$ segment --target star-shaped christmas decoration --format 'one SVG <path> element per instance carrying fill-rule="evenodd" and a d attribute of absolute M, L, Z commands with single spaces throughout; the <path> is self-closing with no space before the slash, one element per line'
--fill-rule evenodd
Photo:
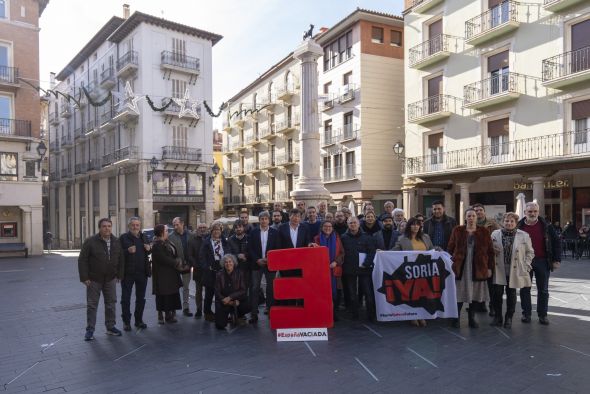
<path fill-rule="evenodd" d="M 178 115 L 181 119 L 185 114 L 193 117 L 198 120 L 200 119 L 199 110 L 199 104 L 196 102 L 190 99 L 190 93 L 188 88 L 186 88 L 185 93 L 183 98 L 171 98 L 175 103 L 180 106 L 179 114 Z M 187 107 L 187 103 L 190 103 L 190 107 Z"/>
<path fill-rule="evenodd" d="M 125 110 L 129 110 L 139 115 L 138 101 L 144 98 L 144 96 L 135 95 L 130 84 L 128 80 L 125 85 L 125 92 L 111 92 L 118 100 L 118 106 L 119 112 Z"/>

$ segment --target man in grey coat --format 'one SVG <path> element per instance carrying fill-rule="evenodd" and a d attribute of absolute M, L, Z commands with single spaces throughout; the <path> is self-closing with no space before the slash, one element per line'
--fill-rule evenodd
<path fill-rule="evenodd" d="M 87 300 L 87 322 L 85 340 L 90 341 L 94 339 L 97 310 L 101 292 L 104 298 L 105 312 L 105 323 L 108 335 L 121 336 L 122 332 L 115 327 L 116 311 L 116 283 L 123 279 L 124 273 L 124 256 L 120 242 L 112 233 L 112 221 L 107 218 L 101 218 L 98 223 L 99 233 L 85 240 L 80 252 L 78 263 L 80 281 L 86 286 Z"/>
<path fill-rule="evenodd" d="M 399 237 L 400 233 L 393 228 L 393 219 L 392 215 L 386 213 L 381 215 L 383 228 L 373 235 L 376 241 L 376 248 L 379 250 L 393 250 Z"/>

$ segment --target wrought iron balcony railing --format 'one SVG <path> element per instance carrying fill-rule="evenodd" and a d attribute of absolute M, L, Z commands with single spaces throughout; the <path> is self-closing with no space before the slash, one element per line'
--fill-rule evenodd
<path fill-rule="evenodd" d="M 187 69 L 199 73 L 200 69 L 200 60 L 195 57 L 188 56 L 185 54 L 176 52 L 168 51 L 161 51 L 161 65 L 168 65 L 176 67 L 181 68 Z"/>
<path fill-rule="evenodd" d="M 459 39 L 460 38 L 444 34 L 435 36 L 435 37 L 409 49 L 409 65 L 412 67 L 423 62 L 429 58 L 442 53 L 456 53 L 459 49 Z"/>
<path fill-rule="evenodd" d="M 17 67 L 13 67 L 5 66 L 1 65 L 3 66 L 0 66 L 0 84 L 15 84 L 19 83 L 18 76 L 18 69 Z"/>
<path fill-rule="evenodd" d="M 120 57 L 117 61 L 117 71 L 118 71 L 122 70 L 125 66 L 129 65 L 133 65 L 137 66 L 138 64 L 138 60 L 139 56 L 137 51 L 129 51 Z"/>
<path fill-rule="evenodd" d="M 461 99 L 447 95 L 436 95 L 414 103 L 408 104 L 408 119 L 410 122 L 439 113 L 450 112 L 456 113 L 461 107 Z"/>
<path fill-rule="evenodd" d="M 123 148 L 122 148 L 103 156 L 102 163 L 103 167 L 123 160 L 132 159 L 138 159 L 138 150 L 137 146 L 128 146 Z"/>
<path fill-rule="evenodd" d="M 114 84 L 115 80 L 115 75 L 113 67 L 109 67 L 107 68 L 101 72 L 101 76 L 100 83 L 103 84 L 111 83 Z"/>
<path fill-rule="evenodd" d="M 564 159 L 573 158 L 577 159 L 581 156 L 590 156 L 590 128 L 578 131 L 561 133 L 511 141 L 503 143 L 479 146 L 458 150 L 404 159 L 404 175 L 411 175 L 450 171 L 463 171 L 475 169 L 488 168 L 502 164 L 511 165 L 529 165 L 533 162 L 541 163 L 546 160 L 559 160 L 560 164 Z"/>
<path fill-rule="evenodd" d="M 6 118 L 0 118 L 0 135 L 12 135 L 22 137 L 31 137 L 32 135 L 31 121 L 27 120 L 10 119 Z"/>
<path fill-rule="evenodd" d="M 543 82 L 544 82 L 572 75 L 584 71 L 590 71 L 590 46 L 589 46 L 573 51 L 571 51 L 548 58 L 542 61 Z"/>
<path fill-rule="evenodd" d="M 342 181 L 356 179 L 357 176 L 356 171 L 356 164 L 347 164 L 347 165 L 330 168 L 325 168 L 323 172 L 324 178 L 324 182 L 329 182 Z"/>
<path fill-rule="evenodd" d="M 505 93 L 522 93 L 522 89 L 527 81 L 524 75 L 512 72 L 506 72 L 508 73 L 499 74 L 483 80 L 464 86 L 464 101 L 466 105 L 491 98 L 496 95 L 499 95 Z M 521 89 L 520 85 L 524 85 Z"/>
<path fill-rule="evenodd" d="M 475 17 L 465 22 L 465 38 L 468 42 L 471 39 L 484 34 L 500 26 L 509 22 L 518 22 L 518 9 L 519 3 L 512 1 L 504 1 L 495 7 L 494 7 Z"/>
<path fill-rule="evenodd" d="M 202 162 L 202 149 L 192 148 L 173 146 L 162 146 L 162 160 L 177 160 L 198 162 Z"/>

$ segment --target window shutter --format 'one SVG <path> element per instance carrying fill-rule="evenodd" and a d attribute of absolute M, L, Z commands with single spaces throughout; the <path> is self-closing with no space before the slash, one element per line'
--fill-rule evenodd
<path fill-rule="evenodd" d="M 572 120 L 577 120 L 581 119 L 590 118 L 590 100 L 582 100 L 584 101 L 580 101 L 572 103 Z"/>
<path fill-rule="evenodd" d="M 500 53 L 488 57 L 488 72 L 492 72 L 503 68 L 508 66 L 509 64 L 509 51 L 507 50 Z"/>
<path fill-rule="evenodd" d="M 435 149 L 443 146 L 443 133 L 439 133 L 435 134 L 432 134 L 428 136 L 428 145 L 429 149 Z"/>
<path fill-rule="evenodd" d="M 487 126 L 488 132 L 488 138 L 497 137 L 503 135 L 509 135 L 509 119 L 507 118 L 497 120 L 488 122 Z"/>

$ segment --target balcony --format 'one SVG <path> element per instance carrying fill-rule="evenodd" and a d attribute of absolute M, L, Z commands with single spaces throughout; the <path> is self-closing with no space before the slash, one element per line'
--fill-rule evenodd
<path fill-rule="evenodd" d="M 88 136 L 93 133 L 96 129 L 96 121 L 93 119 L 91 119 L 86 122 L 85 132 L 85 136 Z"/>
<path fill-rule="evenodd" d="M 467 44 L 476 46 L 516 30 L 520 26 L 520 22 L 518 12 L 519 3 L 512 1 L 504 1 L 499 5 L 465 22 L 465 40 Z"/>
<path fill-rule="evenodd" d="M 129 51 L 120 57 L 117 61 L 117 77 L 124 78 L 129 76 L 137 72 L 138 68 L 138 52 L 134 51 Z"/>
<path fill-rule="evenodd" d="M 295 86 L 291 85 L 283 85 L 277 89 L 277 91 L 276 95 L 277 99 L 281 100 L 285 102 L 288 101 L 294 96 L 295 92 Z"/>
<path fill-rule="evenodd" d="M 113 152 L 103 156 L 102 161 L 102 165 L 103 167 L 123 161 L 135 159 L 138 159 L 138 150 L 137 146 L 127 146 L 127 147 L 119 149 Z"/>
<path fill-rule="evenodd" d="M 0 118 L 0 137 L 14 136 L 17 137 L 31 137 L 32 135 L 31 121 L 27 120 L 10 119 L 6 118 Z"/>
<path fill-rule="evenodd" d="M 241 115 L 235 119 L 233 124 L 234 126 L 239 128 L 243 128 L 245 124 L 245 119 L 243 118 L 243 114 L 239 114 Z"/>
<path fill-rule="evenodd" d="M 265 169 L 271 169 L 276 168 L 277 165 L 276 162 L 275 158 L 265 158 L 260 160 L 260 168 Z"/>
<path fill-rule="evenodd" d="M 180 112 L 180 107 L 176 102 L 172 101 L 170 103 L 170 99 L 165 97 L 166 98 L 162 98 L 161 103 L 160 102 L 161 106 L 162 107 L 166 106 L 169 102 L 169 104 L 163 112 L 162 110 L 162 114 L 167 115 L 177 116 Z"/>
<path fill-rule="evenodd" d="M 324 130 L 322 134 L 321 145 L 323 147 L 325 147 L 333 145 L 336 143 L 336 131 L 334 130 L 330 127 L 331 128 L 324 128 Z"/>
<path fill-rule="evenodd" d="M 583 3 L 586 0 L 544 0 L 544 8 L 549 11 L 554 12 L 560 12 L 576 5 Z"/>
<path fill-rule="evenodd" d="M 52 153 L 58 152 L 60 149 L 60 145 L 58 141 L 56 140 L 52 140 L 54 141 L 50 141 L 49 146 L 49 152 Z"/>
<path fill-rule="evenodd" d="M 298 163 L 299 159 L 299 152 L 296 150 L 292 151 L 288 151 L 278 155 L 276 159 L 276 162 L 278 166 L 288 166 L 293 165 Z"/>
<path fill-rule="evenodd" d="M 60 179 L 60 173 L 58 171 L 54 171 L 49 173 L 49 180 L 50 182 L 59 181 Z"/>
<path fill-rule="evenodd" d="M 64 99 L 61 103 L 60 107 L 61 111 L 60 112 L 60 116 L 63 118 L 70 118 L 72 114 L 72 110 L 70 104 L 65 100 Z"/>
<path fill-rule="evenodd" d="M 543 85 L 547 87 L 558 89 L 562 89 L 581 82 L 586 82 L 590 80 L 590 46 L 577 50 L 568 52 L 543 60 L 542 64 L 543 80 Z"/>
<path fill-rule="evenodd" d="M 256 133 L 253 131 L 248 133 L 247 133 L 245 137 L 245 145 L 249 146 L 253 146 L 257 145 L 261 143 L 258 133 Z"/>
<path fill-rule="evenodd" d="M 135 120 L 139 117 L 139 114 L 130 108 L 126 105 L 127 101 L 130 101 L 130 99 L 126 99 L 126 101 L 120 105 L 117 112 L 113 118 L 113 120 L 124 123 Z"/>
<path fill-rule="evenodd" d="M 326 111 L 328 111 L 334 108 L 335 103 L 335 99 L 331 96 L 333 95 L 329 95 L 330 98 L 326 99 L 321 102 L 321 110 L 325 112 Z"/>
<path fill-rule="evenodd" d="M 525 90 L 527 81 L 525 76 L 517 73 L 510 72 L 498 75 L 464 86 L 464 107 L 477 110 L 494 105 L 518 99 Z"/>
<path fill-rule="evenodd" d="M 20 87 L 20 82 L 18 78 L 19 76 L 17 67 L 0 66 L 0 87 L 11 90 L 15 89 Z"/>
<path fill-rule="evenodd" d="M 161 51 L 161 68 L 185 73 L 193 75 L 200 75 L 200 60 L 197 58 L 189 56 L 183 53 L 179 53 L 170 51 Z"/>
<path fill-rule="evenodd" d="M 450 57 L 451 53 L 457 53 L 459 50 L 459 38 L 444 34 L 441 34 L 414 47 L 409 50 L 409 66 L 419 70 L 442 61 Z"/>
<path fill-rule="evenodd" d="M 230 199 L 231 203 L 234 204 L 244 204 L 246 200 L 244 196 L 232 196 Z"/>
<path fill-rule="evenodd" d="M 354 100 L 355 96 L 355 90 L 356 88 L 354 84 L 349 84 L 343 87 L 343 94 L 340 95 L 339 100 L 338 100 L 340 104 L 343 104 L 348 102 Z"/>
<path fill-rule="evenodd" d="M 444 95 L 436 95 L 414 103 L 408 104 L 408 122 L 416 124 L 425 124 L 450 117 L 452 113 L 457 113 L 457 109 L 461 109 L 461 99 L 452 96 Z"/>
<path fill-rule="evenodd" d="M 98 100 L 101 96 L 103 92 L 103 91 L 98 82 L 98 80 L 93 80 L 86 86 L 86 90 L 91 98 L 94 100 Z"/>
<path fill-rule="evenodd" d="M 420 177 L 427 175 L 436 175 L 462 172 L 480 172 L 484 169 L 502 171 L 508 170 L 515 174 L 518 170 L 514 167 L 534 166 L 538 168 L 542 164 L 552 168 L 564 167 L 567 162 L 579 161 L 590 158 L 590 128 L 575 132 L 567 132 L 522 139 L 494 145 L 477 146 L 461 150 L 442 152 L 437 155 L 428 155 L 405 159 L 404 168 L 404 175 Z"/>
<path fill-rule="evenodd" d="M 256 162 L 254 163 L 248 163 L 246 166 L 246 172 L 249 173 L 256 173 L 261 171 L 262 169 L 260 165 L 260 163 L 256 163 Z"/>
<path fill-rule="evenodd" d="M 295 130 L 292 120 L 289 117 L 288 119 L 284 119 L 279 121 L 275 123 L 276 125 L 276 132 L 279 133 L 288 133 Z"/>
<path fill-rule="evenodd" d="M 73 139 L 71 135 L 69 134 L 63 134 L 61 138 L 61 144 L 62 148 L 68 149 L 73 147 Z"/>
<path fill-rule="evenodd" d="M 88 171 L 98 171 L 102 168 L 102 164 L 100 159 L 92 159 L 88 161 L 88 166 L 87 164 Z"/>
<path fill-rule="evenodd" d="M 195 163 L 202 163 L 202 149 L 191 148 L 174 146 L 162 146 L 162 161 L 189 161 Z"/>
<path fill-rule="evenodd" d="M 80 174 L 84 174 L 87 172 L 88 168 L 88 162 L 84 162 L 86 163 L 79 163 L 75 164 L 75 173 L 76 175 Z"/>
<path fill-rule="evenodd" d="M 223 132 L 224 131 L 229 132 L 233 129 L 232 128 L 228 120 L 223 120 L 222 125 Z"/>
<path fill-rule="evenodd" d="M 109 67 L 107 68 L 101 72 L 100 79 L 100 87 L 106 90 L 109 90 L 114 87 L 116 83 L 115 72 L 113 67 Z"/>
<path fill-rule="evenodd" d="M 61 179 L 68 178 L 72 177 L 72 174 L 71 169 L 67 168 L 62 168 L 61 171 Z"/>
<path fill-rule="evenodd" d="M 113 120 L 113 116 L 114 112 L 111 108 L 108 108 L 101 113 L 99 119 L 99 125 L 100 129 L 106 131 L 114 129 L 117 123 Z"/>
<path fill-rule="evenodd" d="M 81 127 L 78 127 L 74 129 L 74 139 L 77 140 L 85 137 L 85 129 Z"/>
<path fill-rule="evenodd" d="M 275 125 L 273 122 L 272 124 L 261 127 L 259 133 L 261 139 L 271 139 L 276 137 Z"/>
<path fill-rule="evenodd" d="M 335 167 L 333 169 L 327 168 L 324 169 L 323 174 L 324 182 L 327 183 L 335 182 L 348 181 L 357 179 L 356 168 L 356 164 L 346 164 L 348 165 Z"/>
<path fill-rule="evenodd" d="M 57 112 L 50 112 L 49 115 L 48 119 L 50 124 L 53 125 L 57 125 L 60 123 L 59 116 Z"/>
<path fill-rule="evenodd" d="M 413 11 L 417 13 L 423 13 L 440 4 L 445 0 L 413 0 L 411 3 L 412 11 Z"/>
<path fill-rule="evenodd" d="M 239 138 L 235 140 L 232 140 L 231 144 L 230 142 L 230 146 L 231 150 L 237 150 L 242 148 L 242 142 Z"/>

